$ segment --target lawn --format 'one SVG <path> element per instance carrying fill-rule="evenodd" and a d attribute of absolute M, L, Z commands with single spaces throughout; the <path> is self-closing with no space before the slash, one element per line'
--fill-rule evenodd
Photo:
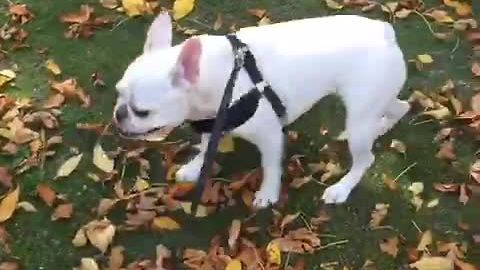
<path fill-rule="evenodd" d="M 251 211 L 240 196 L 234 196 L 235 206 L 217 202 L 217 211 L 204 218 L 196 218 L 181 211 L 172 211 L 163 198 L 155 207 L 157 214 L 175 219 L 181 227 L 175 231 L 150 227 L 155 211 L 138 211 L 140 205 L 149 206 L 148 196 L 138 195 L 153 190 L 159 194 L 173 189 L 167 173 L 174 164 L 182 164 L 193 153 L 189 148 L 174 155 L 175 150 L 186 143 L 196 143 L 198 138 L 187 125 L 178 128 L 164 143 L 128 142 L 104 131 L 111 118 L 116 95 L 114 86 L 128 64 L 141 52 L 147 27 L 154 17 L 150 14 L 131 17 L 122 12 L 105 8 L 96 0 L 11 0 L 0 2 L 1 48 L 0 69 L 15 70 L 16 78 L 0 87 L 3 96 L 0 103 L 0 128 L 6 128 L 14 118 L 25 120 L 25 115 L 37 111 L 47 112 L 58 121 L 58 126 L 49 129 L 45 120 L 25 124 L 40 134 L 39 145 L 17 142 L 15 151 L 8 151 L 13 144 L 3 131 L 0 141 L 1 193 L 3 197 L 19 186 L 20 200 L 32 204 L 36 211 L 17 209 L 9 219 L 0 224 L 0 262 L 15 262 L 23 269 L 71 269 L 80 265 L 81 258 L 92 258 L 107 269 L 120 269 L 107 266 L 112 247 L 124 246 L 125 266 L 143 260 L 155 261 L 157 245 L 162 244 L 172 252 L 165 264 L 166 269 L 189 269 L 181 262 L 186 248 L 208 251 L 217 236 L 229 257 L 236 258 L 249 241 L 258 248 L 258 260 L 272 269 L 286 269 L 294 265 L 301 269 L 406 269 L 423 254 L 444 258 L 450 250 L 447 261 L 455 261 L 458 269 L 474 269 L 480 266 L 480 189 L 469 169 L 477 161 L 478 131 L 468 127 L 469 119 L 458 119 L 462 113 L 471 111 L 470 99 L 480 88 L 480 77 L 473 77 L 472 63 L 480 58 L 472 49 L 474 43 L 467 38 L 475 30 L 452 30 L 454 20 L 472 18 L 480 20 L 480 5 L 471 3 L 474 15 L 459 16 L 454 7 L 444 6 L 442 0 L 425 0 L 425 7 L 409 13 L 407 18 L 398 18 L 405 14 L 388 12 L 388 5 L 372 7 L 372 11 L 362 11 L 360 6 L 328 6 L 324 0 L 266 0 L 252 1 L 198 0 L 193 11 L 178 22 L 182 28 L 174 33 L 174 43 L 179 43 L 192 33 L 224 34 L 235 28 L 264 23 L 335 14 L 357 14 L 392 21 L 401 47 L 408 61 L 409 77 L 400 98 L 407 99 L 414 93 L 427 95 L 412 102 L 413 108 L 394 129 L 379 139 L 375 145 L 376 161 L 344 205 L 325 207 L 319 199 L 324 189 L 342 176 L 335 173 L 329 179 L 324 169 L 312 175 L 315 179 L 297 188 L 288 186 L 292 179 L 311 175 L 312 164 L 328 163 L 346 171 L 350 164 L 346 143 L 335 139 L 344 127 L 344 107 L 335 97 L 329 97 L 288 128 L 290 141 L 285 166 L 284 183 L 289 195 L 287 200 L 273 210 Z M 125 191 L 137 189 L 141 191 L 119 201 L 106 215 L 117 231 L 105 254 L 91 244 L 76 247 L 71 243 L 78 229 L 93 220 L 103 220 L 97 208 L 101 200 L 119 198 L 120 183 Z M 215 180 L 222 190 L 260 165 L 257 151 L 246 142 L 235 139 L 235 151 L 219 154 L 217 161 L 222 169 Z M 281 266 L 272 266 L 274 260 L 265 258 L 265 248 L 269 242 L 299 228 L 306 228 L 317 234 L 322 243 L 309 254 L 282 252 Z M 96 17 L 107 16 L 110 23 L 96 27 L 91 37 L 66 38 L 69 24 L 61 21 L 61 15 L 78 11 L 86 4 L 94 8 Z M 92 162 L 94 145 L 99 142 L 108 153 L 115 155 L 115 173 L 102 173 Z M 58 93 L 51 86 L 73 77 L 78 85 L 76 93 L 65 91 L 66 103 L 44 107 L 48 99 Z M 34 16 L 23 25 L 12 20 L 9 9 L 12 4 L 25 4 Z M 68 176 L 56 178 L 57 170 L 66 160 L 82 152 L 82 158 L 76 169 Z M 234 248 L 228 248 L 227 240 L 233 219 L 242 221 L 241 240 Z M 377 226 L 371 226 L 372 212 L 378 204 L 388 204 L 388 212 Z M 13 25 L 30 33 L 21 45 L 7 34 Z M 435 102 L 448 115 L 420 115 L 425 109 L 425 102 Z M 57 220 L 52 220 L 52 213 L 61 204 L 72 204 L 74 211 Z M 17 103 L 28 100 L 34 107 L 22 106 L 16 112 L 10 112 L 5 97 L 17 99 Z M 46 186 L 55 191 L 53 206 L 39 195 L 38 186 Z M 413 200 L 412 183 L 423 183 L 423 189 L 415 198 L 424 202 L 416 209 Z M 285 232 L 279 232 L 279 218 L 299 213 L 297 218 L 285 226 Z M 434 239 L 423 249 L 417 250 L 421 237 L 430 231 Z M 61 68 L 61 74 L 55 75 L 44 65 L 50 58 Z M 45 138 L 61 136 L 63 141 L 46 149 Z M 431 12 L 430 8 L 449 12 L 433 18 L 425 14 Z M 395 240 L 393 256 L 381 248 Z M 310 219 L 320 216 L 328 220 L 315 227 Z M 262 20 L 248 9 L 267 10 Z M 446 138 L 434 140 L 438 133 L 453 128 Z M 432 32 L 453 34 L 447 39 L 436 38 Z M 92 74 L 97 74 L 105 86 L 93 84 Z M 171 9 L 173 1 L 158 1 L 161 7 Z M 139 227 L 126 226 L 126 220 L 141 221 Z M 11 189 L 5 179 L 8 174 L 14 175 Z M 450 79 L 453 85 L 452 89 L 442 90 Z M 139 213 L 153 213 L 151 217 L 138 217 Z M 237 193 L 251 194 L 245 186 Z M 395 179 L 394 184 L 386 185 L 384 179 Z M 164 269 L 160 268 L 142 268 L 137 265 L 127 269 Z M 431 56 L 433 63 L 422 58 L 417 55 Z M 77 92 L 82 87 L 89 100 Z M 147 147 L 136 155 L 130 153 L 142 147 Z M 53 155 L 43 158 L 47 151 L 56 151 Z M 460 199 L 458 189 L 467 191 Z M 29 161 L 34 166 L 21 170 Z M 90 128 L 81 128 L 80 124 L 89 124 Z M 439 187 L 436 183 L 453 184 Z M 450 268 L 419 268 L 424 269 L 454 269 Z M 248 227 L 258 230 L 249 233 Z M 399 142 L 392 148 L 392 140 Z"/>

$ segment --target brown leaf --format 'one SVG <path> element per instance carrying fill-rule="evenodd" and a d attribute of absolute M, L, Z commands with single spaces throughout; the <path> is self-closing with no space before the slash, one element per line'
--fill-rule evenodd
<path fill-rule="evenodd" d="M 397 236 L 396 236 L 389 238 L 385 239 L 379 244 L 380 248 L 381 251 L 390 255 L 395 258 L 396 258 L 399 250 L 398 246 L 399 242 L 399 240 Z"/>
<path fill-rule="evenodd" d="M 94 10 L 94 8 L 89 6 L 90 5 L 81 5 L 80 10 L 81 11 L 68 13 L 60 16 L 60 20 L 65 23 L 76 23 L 81 24 L 87 22 L 90 18 Z"/>
<path fill-rule="evenodd" d="M 266 15 L 267 11 L 264 9 L 248 9 L 247 12 L 251 15 L 261 19 L 262 18 Z"/>
<path fill-rule="evenodd" d="M 11 4 L 9 7 L 9 12 L 12 17 L 13 21 L 20 22 L 18 23 L 24 24 L 28 22 L 33 18 L 33 14 L 29 11 L 26 4 Z"/>
<path fill-rule="evenodd" d="M 454 266 L 453 262 L 450 258 L 442 257 L 433 257 L 423 256 L 421 259 L 414 263 L 410 263 L 410 267 L 415 268 L 419 270 L 454 270 Z"/>
<path fill-rule="evenodd" d="M 304 177 L 297 177 L 292 180 L 290 184 L 290 187 L 297 189 L 304 185 L 312 180 L 312 176 L 306 176 Z"/>
<path fill-rule="evenodd" d="M 20 191 L 20 186 L 17 186 L 14 190 L 10 192 L 0 200 L 0 223 L 1 223 L 7 220 L 12 216 L 15 211 L 17 202 L 18 202 Z"/>
<path fill-rule="evenodd" d="M 68 219 L 72 217 L 73 211 L 73 204 L 69 203 L 65 204 L 62 204 L 58 205 L 51 217 L 52 221 L 58 220 L 59 219 Z"/>
<path fill-rule="evenodd" d="M 478 62 L 474 62 L 472 65 L 471 70 L 473 74 L 475 77 L 479 77 L 480 75 L 480 64 Z"/>
<path fill-rule="evenodd" d="M 165 268 L 164 263 L 164 259 L 165 260 L 171 257 L 171 252 L 168 248 L 161 244 L 158 244 L 156 247 L 156 261 L 155 263 L 158 270 L 166 269 Z"/>
<path fill-rule="evenodd" d="M 61 94 L 60 93 L 49 97 L 44 106 L 45 109 L 57 108 L 61 106 L 62 106 L 65 101 L 65 97 Z"/>
<path fill-rule="evenodd" d="M 105 8 L 110 9 L 114 9 L 118 7 L 119 5 L 118 0 L 100 0 L 101 5 Z"/>
<path fill-rule="evenodd" d="M 10 155 L 15 155 L 18 151 L 18 147 L 15 143 L 11 142 L 9 142 L 2 147 L 2 151 L 3 151 L 7 153 Z"/>
<path fill-rule="evenodd" d="M 440 149 L 437 153 L 436 156 L 437 158 L 448 161 L 452 161 L 456 159 L 455 150 L 454 145 L 452 139 L 441 144 Z"/>
<path fill-rule="evenodd" d="M 18 264 L 19 263 L 13 262 L 4 262 L 0 263 L 0 270 L 19 270 L 20 268 Z"/>
<path fill-rule="evenodd" d="M 215 21 L 213 26 L 213 30 L 217 31 L 222 27 L 223 23 L 223 16 L 220 12 L 219 14 L 218 12 L 217 17 Z"/>
<path fill-rule="evenodd" d="M 471 165 L 470 170 L 470 175 L 473 180 L 480 184 L 480 159 L 478 159 Z"/>
<path fill-rule="evenodd" d="M 104 254 L 105 252 L 112 241 L 115 234 L 115 227 L 107 218 L 102 220 L 94 220 L 89 223 L 85 226 L 85 232 L 87 237 L 91 244 L 97 248 Z"/>
<path fill-rule="evenodd" d="M 296 212 L 298 213 L 286 215 L 282 220 L 280 224 L 280 230 L 283 231 L 287 225 L 291 223 L 295 220 L 297 219 L 300 214 L 300 212 Z"/>
<path fill-rule="evenodd" d="M 394 149 L 400 153 L 403 154 L 405 154 L 407 149 L 406 145 L 402 141 L 395 139 L 394 139 L 391 141 L 390 148 Z"/>
<path fill-rule="evenodd" d="M 465 184 L 461 184 L 463 185 L 460 185 L 460 194 L 458 199 L 460 203 L 464 204 L 465 206 L 469 199 L 469 197 L 467 193 L 467 189 Z"/>
<path fill-rule="evenodd" d="M 66 97 L 67 98 L 76 98 L 82 102 L 84 107 L 89 107 L 90 105 L 90 98 L 78 84 L 76 80 L 72 78 L 69 78 L 62 82 L 52 82 L 50 87 Z"/>
<path fill-rule="evenodd" d="M 114 246 L 116 247 L 112 247 L 110 256 L 109 257 L 109 269 L 107 270 L 120 270 L 124 262 L 124 258 L 123 253 L 125 249 L 123 246 Z"/>
<path fill-rule="evenodd" d="M 422 234 L 422 235 L 418 245 L 417 246 L 417 251 L 424 251 L 426 250 L 428 246 L 432 244 L 432 233 L 429 229 Z"/>
<path fill-rule="evenodd" d="M 108 214 L 108 213 L 115 205 L 118 201 L 118 200 L 106 198 L 102 198 L 99 203 L 98 207 L 97 208 L 97 213 L 99 216 L 103 216 Z"/>
<path fill-rule="evenodd" d="M 13 177 L 10 173 L 8 168 L 1 166 L 0 167 L 0 185 L 1 183 L 4 187 L 9 188 L 13 185 L 12 184 Z"/>
<path fill-rule="evenodd" d="M 442 192 L 458 192 L 459 188 L 459 184 L 450 184 L 434 183 L 433 186 L 435 190 Z"/>
<path fill-rule="evenodd" d="M 480 92 L 476 94 L 471 98 L 471 107 L 474 113 L 475 112 L 476 114 L 480 114 Z"/>
<path fill-rule="evenodd" d="M 398 182 L 393 179 L 385 174 L 382 174 L 383 181 L 386 186 L 392 191 L 394 191 L 398 189 Z"/>
<path fill-rule="evenodd" d="M 231 226 L 230 226 L 228 242 L 229 248 L 233 250 L 236 245 L 238 239 L 240 234 L 241 226 L 241 221 L 237 219 L 235 219 L 234 221 L 233 219 Z"/>

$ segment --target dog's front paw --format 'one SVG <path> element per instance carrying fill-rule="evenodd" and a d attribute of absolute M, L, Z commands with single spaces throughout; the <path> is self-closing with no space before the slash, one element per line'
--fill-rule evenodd
<path fill-rule="evenodd" d="M 182 181 L 193 182 L 197 181 L 200 174 L 200 172 L 201 168 L 195 164 L 187 164 L 183 166 L 176 172 L 175 176 L 177 181 Z"/>
<path fill-rule="evenodd" d="M 270 204 L 274 204 L 279 200 L 279 196 L 278 192 L 275 192 L 271 190 L 263 191 L 264 190 L 260 190 L 255 193 L 255 197 L 253 203 L 254 208 L 260 209 L 261 208 L 265 208 L 269 206 Z"/>
<path fill-rule="evenodd" d="M 351 188 L 343 184 L 339 183 L 338 183 L 329 187 L 325 190 L 323 195 L 322 198 L 326 204 L 339 204 L 344 203 L 347 199 L 351 191 Z"/>

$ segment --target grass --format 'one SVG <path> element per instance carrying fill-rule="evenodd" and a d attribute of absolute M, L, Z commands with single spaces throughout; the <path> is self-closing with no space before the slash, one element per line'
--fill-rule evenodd
<path fill-rule="evenodd" d="M 21 185 L 21 200 L 31 201 L 38 209 L 37 213 L 18 212 L 6 223 L 8 232 L 13 236 L 12 253 L 21 263 L 24 269 L 69 269 L 78 264 L 80 257 L 99 255 L 93 248 L 74 248 L 71 243 L 75 230 L 95 217 L 91 212 L 101 198 L 112 196 L 111 187 L 93 182 L 84 175 L 93 168 L 89 162 L 82 162 L 79 169 L 68 179 L 52 181 L 55 171 L 68 155 L 70 147 L 75 147 L 86 153 L 84 160 L 91 160 L 90 153 L 97 138 L 90 133 L 80 131 L 74 127 L 80 122 L 109 121 L 115 98 L 114 84 L 130 61 L 141 51 L 146 30 L 153 17 L 149 16 L 126 20 L 113 29 L 100 30 L 90 39 L 69 40 L 62 35 L 67 27 L 58 20 L 60 14 L 78 10 L 81 4 L 92 4 L 98 13 L 118 14 L 102 9 L 96 0 L 72 0 L 56 1 L 20 0 L 19 3 L 26 3 L 36 16 L 25 28 L 31 33 L 28 42 L 32 47 L 9 54 L 7 66 L 14 63 L 20 68 L 15 87 L 7 89 L 8 94 L 31 97 L 42 101 L 49 94 L 48 80 L 52 79 L 42 65 L 46 58 L 53 58 L 62 68 L 64 78 L 74 76 L 93 98 L 93 106 L 88 111 L 75 104 L 63 108 L 61 118 L 64 143 L 53 160 L 48 162 L 45 170 L 33 169 L 17 179 Z M 404 248 L 396 260 L 380 252 L 377 242 L 391 234 L 391 230 L 368 230 L 369 215 L 376 203 L 390 203 L 390 212 L 385 222 L 406 238 L 404 245 L 417 246 L 419 233 L 413 222 L 422 230 L 432 229 L 436 238 L 471 242 L 469 235 L 459 231 L 458 222 L 465 222 L 480 229 L 478 214 L 479 201 L 472 199 L 465 207 L 458 202 L 456 197 L 435 192 L 431 185 L 436 182 L 465 182 L 468 178 L 468 166 L 474 161 L 478 143 L 469 139 L 455 141 L 459 165 L 455 167 L 435 158 L 439 145 L 432 140 L 441 125 L 436 121 L 415 125 L 410 123 L 416 114 L 410 113 L 391 132 L 379 139 L 375 147 L 376 161 L 346 204 L 329 209 L 332 219 L 324 233 L 335 235 L 333 239 L 326 238 L 323 244 L 345 239 L 348 243 L 323 250 L 306 257 L 310 269 L 320 269 L 320 263 L 337 262 L 358 270 L 367 259 L 375 261 L 379 269 L 398 269 L 407 263 Z M 401 95 L 405 99 L 413 90 L 438 91 L 448 78 L 460 84 L 459 95 L 466 102 L 480 82 L 471 78 L 469 62 L 471 53 L 467 40 L 440 41 L 432 37 L 425 23 L 417 16 L 394 23 L 400 45 L 409 60 L 419 54 L 430 53 L 435 60 L 431 68 L 421 71 L 416 70 L 413 64 L 409 64 L 409 79 Z M 238 26 L 254 25 L 255 20 L 245 11 L 249 8 L 266 8 L 274 22 L 340 13 L 360 13 L 349 9 L 338 11 L 328 10 L 322 0 L 269 0 L 249 1 L 199 0 L 195 10 L 182 24 L 198 29 L 202 32 L 215 32 L 210 28 L 219 12 L 224 14 L 225 26 L 216 33 L 226 33 L 230 24 L 234 23 Z M 201 221 L 185 219 L 182 230 L 174 233 L 124 232 L 116 236 L 114 243 L 124 245 L 129 259 L 154 257 L 156 244 L 161 243 L 174 250 L 186 247 L 207 248 L 213 234 L 227 231 L 233 217 L 244 218 L 250 214 L 240 207 L 233 207 Z M 342 105 L 336 98 L 328 98 L 317 105 L 311 112 L 288 129 L 299 132 L 299 140 L 288 148 L 289 154 L 305 154 L 308 160 L 317 161 L 320 156 L 319 149 L 334 138 L 342 130 L 344 118 Z M 35 194 L 35 187 L 42 182 L 48 182 L 60 193 L 65 193 L 75 206 L 75 216 L 67 221 L 50 221 L 51 210 L 42 203 Z M 221 158 L 226 175 L 259 166 L 258 155 L 251 146 L 243 142 L 238 142 L 243 149 Z M 292 190 L 285 213 L 300 211 L 312 216 L 319 206 L 311 204 L 312 198 L 321 194 L 324 189 L 312 183 L 298 190 Z M 425 184 L 424 200 L 439 198 L 441 203 L 435 208 L 424 208 L 417 213 L 410 202 L 409 185 L 418 180 Z M 399 177 L 400 192 L 391 192 L 383 185 L 382 174 L 396 176 L 412 163 L 418 164 Z M 408 149 L 405 157 L 387 148 L 392 138 L 406 142 Z M 90 75 L 97 71 L 103 74 L 106 88 L 91 88 Z M 480 248 L 471 246 L 466 259 L 480 266 Z M 13 167 L 22 157 L 0 156 L 0 165 Z M 337 142 L 342 165 L 347 168 L 349 163 L 345 145 Z M 269 223 L 271 216 L 266 210 L 256 216 L 258 224 Z M 2 3 L 0 7 L 1 20 L 7 21 L 7 5 Z M 386 19 L 385 15 L 379 12 L 363 14 L 370 17 Z M 329 129 L 329 136 L 319 136 L 321 126 Z M 12 259 L 11 255 L 0 252 L 0 261 Z M 152 179 L 163 182 L 161 168 Z M 428 6 L 439 6 L 440 0 L 425 1 Z M 177 33 L 174 37 L 175 44 L 186 37 Z M 35 52 L 41 48 L 48 48 L 47 56 Z M 187 129 L 178 133 L 189 138 L 191 132 Z M 120 213 L 113 213 L 111 218 L 119 221 Z M 125 18 L 117 17 L 117 23 Z"/>

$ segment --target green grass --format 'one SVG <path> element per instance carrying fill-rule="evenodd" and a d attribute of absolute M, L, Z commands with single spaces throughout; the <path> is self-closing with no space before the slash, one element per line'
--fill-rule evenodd
<path fill-rule="evenodd" d="M 99 255 L 93 248 L 74 248 L 71 243 L 75 231 L 82 225 L 96 217 L 91 211 L 102 197 L 112 197 L 112 186 L 95 183 L 85 176 L 92 168 L 90 154 L 97 137 L 88 132 L 78 131 L 75 123 L 109 121 L 115 98 L 114 84 L 130 61 L 141 51 L 146 30 L 153 17 L 148 16 L 126 20 L 113 29 L 98 30 L 91 39 L 68 40 L 64 37 L 65 25 L 58 20 L 60 14 L 78 10 L 81 4 L 90 3 L 99 14 L 111 14 L 117 23 L 125 18 L 116 13 L 102 9 L 96 0 L 22 0 L 18 3 L 26 3 L 35 15 L 35 19 L 24 27 L 31 33 L 27 41 L 31 48 L 9 53 L 5 67 L 15 62 L 20 68 L 15 87 L 7 89 L 8 93 L 43 100 L 49 93 L 48 80 L 53 79 L 42 65 L 47 58 L 53 58 L 63 70 L 63 78 L 75 77 L 92 97 L 93 105 L 88 111 L 75 104 L 63 107 L 61 132 L 66 140 L 53 159 L 48 161 L 45 170 L 32 169 L 17 179 L 21 186 L 21 200 L 31 201 L 38 209 L 38 213 L 16 212 L 15 216 L 6 223 L 8 232 L 13 236 L 12 253 L 21 263 L 24 269 L 69 269 L 78 264 L 80 257 Z M 415 126 L 409 123 L 416 115 L 412 111 L 391 132 L 379 139 L 375 147 L 376 161 L 345 205 L 329 208 L 332 219 L 323 233 L 336 235 L 334 239 L 325 238 L 324 244 L 337 240 L 348 239 L 347 244 L 323 250 L 306 258 L 310 269 L 321 269 L 318 264 L 335 261 L 358 270 L 368 258 L 375 261 L 379 269 L 399 269 L 407 263 L 404 247 L 396 260 L 378 250 L 378 241 L 392 233 L 388 230 L 368 230 L 370 213 L 376 203 L 390 203 L 390 212 L 385 223 L 394 227 L 407 240 L 402 246 L 415 246 L 418 242 L 418 230 L 411 224 L 414 220 L 420 228 L 433 230 L 437 239 L 453 239 L 471 243 L 470 235 L 459 230 L 457 225 L 460 221 L 467 222 L 474 228 L 480 228 L 478 209 L 480 205 L 474 198 L 465 206 L 460 204 L 455 196 L 440 194 L 433 190 L 432 182 L 464 182 L 468 177 L 468 166 L 474 161 L 478 143 L 466 137 L 456 141 L 459 164 L 456 168 L 434 157 L 439 147 L 432 139 L 441 126 L 436 120 Z M 469 67 L 471 53 L 468 42 L 461 36 L 456 50 L 456 41 L 440 41 L 432 37 L 423 21 L 416 15 L 394 23 L 400 45 L 408 59 L 414 59 L 417 54 L 430 53 L 435 60 L 431 68 L 418 72 L 413 64 L 409 64 L 409 79 L 401 95 L 404 99 L 414 90 L 437 91 L 448 78 L 460 83 L 459 96 L 466 102 L 480 82 L 471 78 Z M 198 2 L 195 11 L 181 24 L 207 32 L 214 32 L 208 26 L 213 24 L 218 13 L 224 14 L 225 25 L 217 34 L 226 33 L 232 23 L 243 26 L 255 24 L 255 20 L 245 11 L 249 8 L 266 8 L 274 22 L 340 13 L 360 13 L 349 9 L 338 12 L 326 9 L 322 0 L 271 0 L 249 1 L 203 0 Z M 232 207 L 200 222 L 183 217 L 183 230 L 174 233 L 120 232 L 113 243 L 124 245 L 129 259 L 154 257 L 156 244 L 161 243 L 174 250 L 186 247 L 207 248 L 212 236 L 219 232 L 227 233 L 232 217 L 244 218 L 250 214 L 242 207 Z M 289 154 L 305 154 L 308 160 L 316 161 L 323 155 L 318 151 L 326 142 L 338 146 L 342 165 L 348 168 L 348 153 L 344 144 L 331 141 L 343 129 L 343 105 L 333 97 L 321 102 L 289 129 L 299 131 L 299 140 L 288 148 Z M 50 221 L 52 210 L 44 205 L 35 194 L 35 188 L 39 182 L 49 182 L 57 192 L 66 194 L 75 207 L 74 217 L 67 221 Z M 312 204 L 312 200 L 324 191 L 312 182 L 298 190 L 293 189 L 285 212 L 301 211 L 312 216 L 320 205 Z M 238 142 L 248 148 L 221 158 L 225 176 L 258 166 L 258 153 L 245 142 Z M 86 154 L 78 170 L 68 179 L 52 181 L 57 168 L 69 154 L 69 147 L 76 147 Z M 410 202 L 409 184 L 421 180 L 425 185 L 424 199 L 440 198 L 440 205 L 432 209 L 425 208 L 416 213 Z M 396 192 L 388 191 L 382 181 L 382 173 L 394 177 L 411 164 L 417 162 L 416 166 L 399 178 L 400 190 Z M 388 149 L 391 139 L 398 139 L 406 143 L 408 150 L 405 157 Z M 103 74 L 106 88 L 94 88 L 90 82 L 90 75 L 97 71 Z M 471 246 L 467 254 L 467 260 L 480 265 L 480 247 Z M 0 156 L 0 165 L 12 166 L 22 158 Z M 256 217 L 257 224 L 268 224 L 272 217 L 264 210 Z M 7 21 L 7 4 L 1 3 L 0 8 L 0 21 Z M 328 137 L 319 136 L 319 129 L 322 125 L 330 130 Z M 387 18 L 381 12 L 371 12 L 364 15 L 376 18 Z M 153 181 L 163 182 L 161 168 Z M 425 1 L 428 6 L 437 6 L 441 0 Z M 0 261 L 13 258 L 9 255 L 0 252 Z M 174 39 L 176 43 L 184 39 L 184 35 L 176 34 Z M 35 51 L 41 48 L 48 48 L 47 56 Z M 120 221 L 121 212 L 110 217 Z M 183 130 L 180 134 L 190 136 L 189 130 Z M 171 6 L 163 0 L 162 5 Z"/>

